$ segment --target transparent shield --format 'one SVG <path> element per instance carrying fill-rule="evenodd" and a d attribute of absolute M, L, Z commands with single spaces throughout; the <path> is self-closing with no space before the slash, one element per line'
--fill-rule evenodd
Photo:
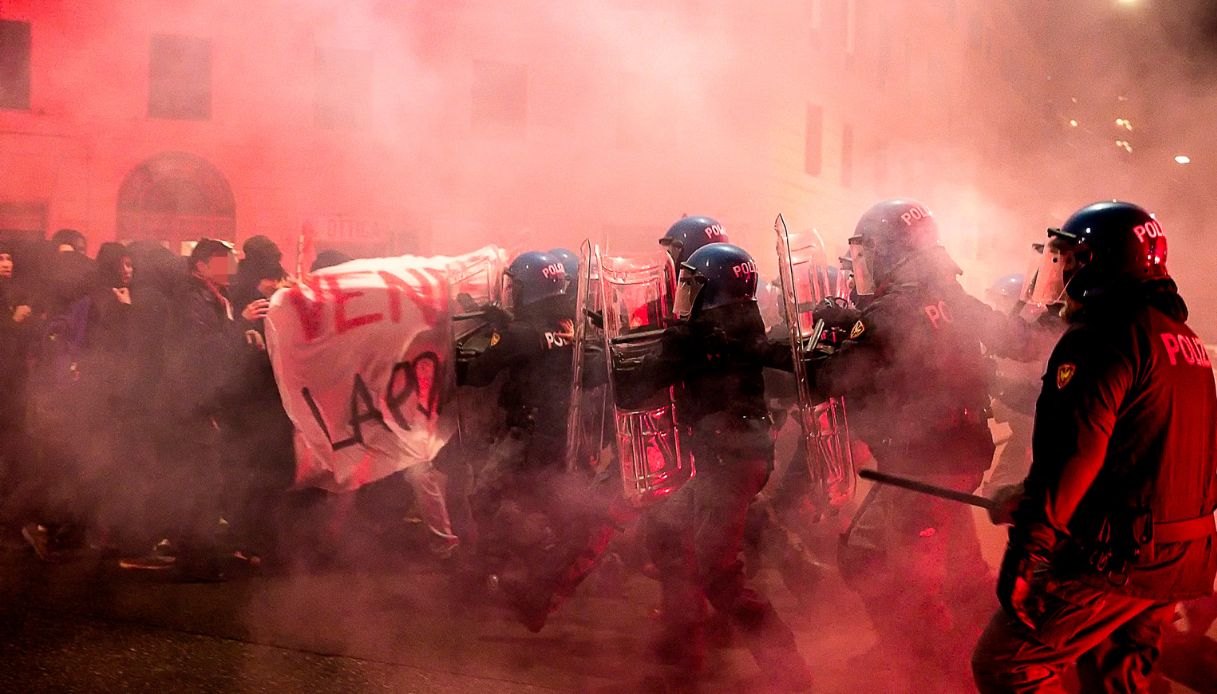
<path fill-rule="evenodd" d="M 588 240 L 581 247 L 580 272 L 575 279 L 576 313 L 574 324 L 574 342 L 570 408 L 567 421 L 566 467 L 568 471 L 588 471 L 598 467 L 606 444 L 607 413 L 607 387 L 592 370 L 605 367 L 598 362 L 603 356 L 604 334 L 602 320 L 602 288 L 600 280 L 600 249 Z"/>
<path fill-rule="evenodd" d="M 703 285 L 692 270 L 682 269 L 678 279 L 673 308 L 673 314 L 677 319 L 685 320 L 690 317 L 697 298 Z"/>
<path fill-rule="evenodd" d="M 833 295 L 835 287 L 830 278 L 823 242 L 814 230 L 791 236 L 780 214 L 775 222 L 778 262 L 783 302 L 789 334 L 798 399 L 799 417 L 805 444 L 806 460 L 813 483 L 812 502 L 822 514 L 842 508 L 852 497 L 856 486 L 856 471 L 853 462 L 844 400 L 840 398 L 818 399 L 810 390 L 806 364 L 815 351 L 825 325 L 814 318 L 815 305 Z"/>
<path fill-rule="evenodd" d="M 448 266 L 449 297 L 452 306 L 454 339 L 457 343 L 482 329 L 486 323 L 480 312 L 483 306 L 501 301 L 503 289 L 503 269 L 505 260 L 501 251 L 497 249 L 489 250 L 485 253 L 461 263 L 454 263 Z"/>
<path fill-rule="evenodd" d="M 1024 282 L 1020 294 L 1020 301 L 1026 305 L 1034 305 L 1033 297 L 1038 277 L 1038 273 L 1042 260 L 1042 256 L 1044 248 L 1044 244 L 1035 242 L 1032 246 L 1032 251 L 1027 260 L 1024 276 Z"/>
<path fill-rule="evenodd" d="M 1030 291 L 1029 303 L 1040 306 L 1046 306 L 1063 302 L 1067 278 L 1067 274 L 1071 269 L 1072 253 L 1064 250 L 1058 245 L 1050 243 L 1044 247 L 1039 259 L 1039 265 L 1035 272 L 1035 278 Z"/>
<path fill-rule="evenodd" d="M 815 307 L 825 299 L 836 295 L 836 285 L 830 272 L 823 241 L 814 229 L 803 232 L 779 237 L 778 257 L 784 257 L 787 262 L 780 261 L 780 277 L 783 288 L 783 301 L 788 313 L 795 317 L 794 325 L 801 340 L 812 336 L 815 323 L 813 316 Z"/>
<path fill-rule="evenodd" d="M 481 351 L 490 345 L 492 331 L 483 314 L 482 307 L 500 300 L 502 290 L 501 281 L 506 260 L 504 252 L 497 247 L 488 247 L 481 251 L 452 262 L 446 268 L 446 279 L 451 318 L 449 326 L 452 345 L 457 354 L 464 350 Z M 458 439 L 465 436 L 465 403 L 460 399 L 458 391 L 455 413 Z"/>
<path fill-rule="evenodd" d="M 850 238 L 850 258 L 853 276 L 854 288 L 860 296 L 874 295 L 876 283 L 874 273 L 874 259 L 863 240 L 859 238 Z"/>
<path fill-rule="evenodd" d="M 671 295 L 671 263 L 664 253 L 645 256 L 603 258 L 599 270 L 603 295 L 604 337 L 611 397 L 614 411 L 615 441 L 625 497 L 636 506 L 646 506 L 669 496 L 694 474 L 693 459 L 681 444 L 677 415 L 672 388 L 663 388 L 655 391 L 641 390 L 631 375 L 644 358 L 658 351 L 666 320 L 672 313 L 668 302 Z"/>

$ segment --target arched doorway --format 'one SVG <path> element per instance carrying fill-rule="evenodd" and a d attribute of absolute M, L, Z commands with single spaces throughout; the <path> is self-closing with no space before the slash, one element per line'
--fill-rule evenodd
<path fill-rule="evenodd" d="M 123 241 L 150 239 L 160 241 L 176 253 L 189 248 L 186 244 L 202 237 L 217 238 L 232 241 L 235 237 L 235 205 L 231 189 L 223 175 L 213 166 L 202 158 L 187 153 L 165 153 L 145 161 L 131 171 L 123 182 L 118 195 L 117 238 Z"/>

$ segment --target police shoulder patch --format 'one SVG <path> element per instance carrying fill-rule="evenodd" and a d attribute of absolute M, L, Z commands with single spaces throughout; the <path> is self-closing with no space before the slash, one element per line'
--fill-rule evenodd
<path fill-rule="evenodd" d="M 489 346 L 493 347 L 499 343 L 501 339 L 501 335 L 498 331 L 494 331 L 490 337 Z"/>
<path fill-rule="evenodd" d="M 850 332 L 849 339 L 857 339 L 865 332 L 866 328 L 862 320 L 858 320 L 853 326 Z"/>
<path fill-rule="evenodd" d="M 1064 389 L 1072 379 L 1076 373 L 1077 369 L 1075 364 L 1071 363 L 1063 363 L 1058 368 L 1056 374 L 1056 383 L 1058 390 Z"/>

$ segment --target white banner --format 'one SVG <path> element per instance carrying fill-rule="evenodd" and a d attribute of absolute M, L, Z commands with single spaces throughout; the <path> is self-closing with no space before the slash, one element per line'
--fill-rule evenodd
<path fill-rule="evenodd" d="M 484 276 L 496 277 L 502 272 L 503 252 L 495 247 L 488 247 L 461 257 L 403 257 L 356 260 L 308 275 L 295 287 L 275 294 L 266 321 L 267 344 L 284 407 L 297 429 L 297 485 L 347 492 L 416 464 L 432 461 L 455 430 L 452 312 L 452 286 L 472 267 L 485 267 Z"/>

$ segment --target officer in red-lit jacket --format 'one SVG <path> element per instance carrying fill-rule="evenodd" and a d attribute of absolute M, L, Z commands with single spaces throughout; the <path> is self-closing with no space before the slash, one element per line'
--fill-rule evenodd
<path fill-rule="evenodd" d="M 1217 398 L 1210 359 L 1200 339 L 1186 326 L 1187 309 L 1165 267 L 1167 241 L 1159 222 L 1138 205 L 1106 201 L 1081 209 L 1053 233 L 1075 243 L 1076 268 L 1067 279 L 1068 305 L 1064 312 L 1071 325 L 1051 355 L 1036 410 L 1032 465 L 1014 521 L 999 577 L 998 596 L 1003 608 L 992 619 L 972 658 L 975 681 L 983 692 L 1059 691 L 1061 671 L 1075 661 L 1087 687 L 1103 691 L 1143 691 L 1157 656 L 1163 627 L 1172 619 L 1175 602 L 1210 594 L 1217 569 L 1217 432 Z"/>

